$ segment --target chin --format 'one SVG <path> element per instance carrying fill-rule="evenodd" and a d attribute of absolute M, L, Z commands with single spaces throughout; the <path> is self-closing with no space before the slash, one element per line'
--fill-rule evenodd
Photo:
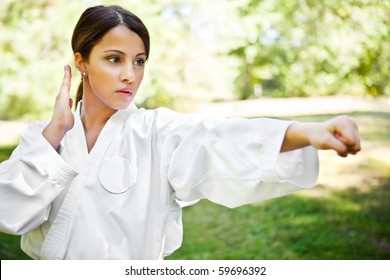
<path fill-rule="evenodd" d="M 134 101 L 132 101 L 128 102 L 119 104 L 114 104 L 116 105 L 112 106 L 113 109 L 118 110 L 123 110 L 129 107 L 129 105 Z"/>

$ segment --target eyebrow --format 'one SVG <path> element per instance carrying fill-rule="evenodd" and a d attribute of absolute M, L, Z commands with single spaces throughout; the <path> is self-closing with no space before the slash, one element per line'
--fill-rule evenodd
<path fill-rule="evenodd" d="M 113 49 L 109 49 L 104 51 L 105 52 L 115 52 L 120 54 L 124 56 L 126 56 L 126 53 L 122 52 L 124 51 Z M 143 56 L 141 55 L 146 56 L 146 53 L 142 52 L 143 53 L 139 53 L 134 56 L 136 57 L 141 56 Z"/>

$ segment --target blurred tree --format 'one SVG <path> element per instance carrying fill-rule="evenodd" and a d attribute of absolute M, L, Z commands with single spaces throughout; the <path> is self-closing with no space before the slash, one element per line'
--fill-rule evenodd
<path fill-rule="evenodd" d="M 70 42 L 73 29 L 82 11 L 89 6 L 101 4 L 114 4 L 123 6 L 141 17 L 151 33 L 151 54 L 146 69 L 146 73 L 143 85 L 135 101 L 143 106 L 150 107 L 167 106 L 185 110 L 185 104 L 194 101 L 206 101 L 215 99 L 231 91 L 231 82 L 227 82 L 226 76 L 233 78 L 230 68 L 220 66 L 226 64 L 227 56 L 215 55 L 217 47 L 222 45 L 215 44 L 217 33 L 214 29 L 218 26 L 215 22 L 224 20 L 226 15 L 223 11 L 232 5 L 228 1 L 218 0 L 212 2 L 192 0 L 117 0 L 94 1 L 42 0 L 4 0 L 0 8 L 0 33 L 0 57 L 3 65 L 0 69 L 0 119 L 17 118 L 23 116 L 49 118 L 62 76 L 63 64 L 73 65 L 73 55 L 71 51 Z M 72 96 L 79 84 L 80 74 L 73 68 Z M 218 50 L 221 54 L 226 53 L 227 47 Z"/>
<path fill-rule="evenodd" d="M 139 7 L 139 12 L 148 27 L 151 34 L 152 42 L 151 56 L 146 69 L 146 78 L 143 83 L 143 89 L 136 101 L 146 107 L 153 108 L 163 105 L 185 111 L 188 104 L 200 101 L 204 102 L 226 97 L 232 90 L 232 83 L 233 75 L 228 67 L 224 67 L 228 62 L 227 52 L 228 46 L 221 47 L 223 42 L 217 40 L 224 37 L 218 29 L 222 29 L 223 23 L 232 6 L 228 1 L 220 0 L 210 1 L 188 0 L 169 0 L 165 1 L 147 0 Z"/>
<path fill-rule="evenodd" d="M 337 94 L 340 90 L 349 91 L 353 88 L 365 86 L 363 92 L 373 95 L 390 95 L 390 69 L 389 65 L 390 47 L 390 1 L 347 0 L 343 1 L 333 0 L 316 1 L 310 0 L 248 0 L 238 10 L 240 18 L 246 19 L 244 24 L 247 36 L 245 43 L 241 46 L 232 50 L 231 54 L 242 58 L 240 67 L 241 71 L 236 80 L 236 85 L 241 98 L 247 98 L 253 95 L 253 87 L 257 84 L 261 85 L 266 93 L 275 96 L 304 96 Z"/>
<path fill-rule="evenodd" d="M 82 5 L 64 0 L 33 0 L 27 1 L 5 0 L 0 7 L 0 16 L 1 20 L 0 29 L 0 59 L 2 63 L 0 70 L 0 119 L 7 119 L 25 116 L 48 116 L 54 102 L 54 97 L 58 90 L 62 75 L 63 65 L 71 62 L 70 38 L 72 25 L 77 19 L 78 14 Z"/>
<path fill-rule="evenodd" d="M 200 0 L 83 0 L 3 0 L 0 6 L 0 59 L 2 63 L 0 70 L 0 119 L 18 118 L 23 116 L 49 118 L 62 77 L 64 64 L 73 65 L 73 56 L 70 45 L 72 31 L 81 13 L 86 7 L 99 4 L 115 4 L 123 6 L 141 17 L 151 33 L 151 55 L 147 64 L 144 82 L 135 101 L 143 106 L 150 107 L 167 106 L 184 111 L 188 103 L 232 98 L 232 92 L 236 91 L 241 98 L 247 98 L 253 95 L 300 96 L 334 94 L 341 90 L 348 91 L 350 87 L 357 85 L 360 90 L 373 95 L 390 95 L 389 74 L 390 48 L 389 35 L 389 0 L 347 0 L 343 1 L 331 0 L 318 1 L 310 0 L 216 0 L 212 1 Z M 79 84 L 80 76 L 73 66 L 72 96 Z"/>

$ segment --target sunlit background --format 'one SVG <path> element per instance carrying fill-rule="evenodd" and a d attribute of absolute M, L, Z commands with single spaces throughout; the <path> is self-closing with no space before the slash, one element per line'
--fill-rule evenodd
<path fill-rule="evenodd" d="M 218 100 L 245 99 L 259 97 L 319 96 L 341 94 L 364 96 L 390 96 L 389 72 L 390 48 L 390 1 L 360 0 L 335 1 L 289 0 L 239 1 L 217 0 L 172 0 L 80 1 L 58 0 L 31 0 L 27 1 L 3 0 L 0 8 L 1 26 L 0 48 L 1 54 L 0 83 L 0 120 L 24 117 L 50 117 L 54 97 L 58 91 L 64 64 L 74 65 L 70 42 L 73 29 L 82 11 L 88 6 L 98 4 L 119 4 L 141 17 L 151 32 L 151 54 L 143 87 L 136 99 L 137 104 L 149 107 L 166 106 L 181 110 L 190 110 L 195 102 L 208 102 Z M 73 70 L 73 94 L 80 80 L 80 74 Z"/>
<path fill-rule="evenodd" d="M 112 1 L 45 0 L 2 0 L 0 6 L 0 161 L 6 160 L 19 140 L 20 133 L 32 119 L 49 119 L 62 78 L 64 64 L 71 64 L 73 77 L 71 95 L 74 96 L 81 77 L 75 70 L 70 42 L 74 26 L 81 14 L 87 7 L 98 4 L 117 4 L 132 11 L 142 19 L 151 33 L 151 51 L 143 84 L 136 98 L 138 106 L 153 108 L 164 106 L 183 112 L 219 113 L 227 116 L 256 117 L 276 117 L 308 121 L 320 121 L 341 113 L 351 114 L 358 121 L 363 141 L 363 150 L 358 156 L 346 159 L 337 158 L 333 152 L 320 152 L 321 172 L 318 187 L 299 194 L 230 210 L 206 202 L 184 209 L 185 239 L 183 247 L 170 258 L 199 259 L 390 259 L 390 86 L 390 0 L 212 0 L 134 0 Z M 19 238 L 0 233 L 0 259 L 24 258 L 18 247 Z"/>

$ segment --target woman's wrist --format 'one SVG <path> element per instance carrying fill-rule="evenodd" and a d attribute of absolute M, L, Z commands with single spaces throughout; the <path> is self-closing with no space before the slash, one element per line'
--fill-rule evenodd
<path fill-rule="evenodd" d="M 307 146 L 311 145 L 310 138 L 316 124 L 317 123 L 308 123 L 294 122 L 289 126 L 287 130 L 282 144 L 281 151 L 282 152 L 286 152 L 291 151 L 297 149 L 303 148 Z"/>
<path fill-rule="evenodd" d="M 47 141 L 49 142 L 52 147 L 56 150 L 59 148 L 61 141 L 66 133 L 67 131 L 66 129 L 62 128 L 61 127 L 61 126 L 56 125 L 51 121 L 44 129 L 42 133 L 42 134 Z"/>

